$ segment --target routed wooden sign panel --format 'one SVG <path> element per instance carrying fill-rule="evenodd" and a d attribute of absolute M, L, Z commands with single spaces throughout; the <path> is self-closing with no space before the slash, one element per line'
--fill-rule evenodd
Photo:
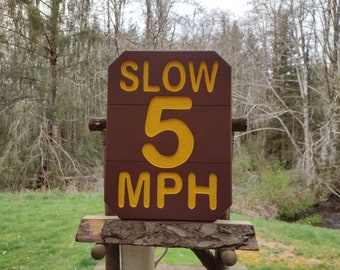
<path fill-rule="evenodd" d="M 105 201 L 121 219 L 166 220 L 215 221 L 231 204 L 231 67 L 215 52 L 208 51 L 198 52 L 163 52 L 127 51 L 118 57 L 109 67 L 106 161 L 105 184 Z"/>

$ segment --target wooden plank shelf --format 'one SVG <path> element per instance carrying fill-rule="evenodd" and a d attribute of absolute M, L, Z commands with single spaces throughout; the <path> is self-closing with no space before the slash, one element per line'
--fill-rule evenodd
<path fill-rule="evenodd" d="M 242 221 L 218 220 L 214 222 L 189 222 L 167 221 L 150 221 L 128 220 L 121 220 L 115 216 L 86 216 L 82 218 L 76 237 L 76 241 L 81 242 L 91 242 L 95 243 L 143 246 L 177 247 L 195 249 L 218 249 L 222 248 L 228 250 L 243 250 L 256 251 L 259 249 L 256 240 L 254 227 L 250 222 Z"/>

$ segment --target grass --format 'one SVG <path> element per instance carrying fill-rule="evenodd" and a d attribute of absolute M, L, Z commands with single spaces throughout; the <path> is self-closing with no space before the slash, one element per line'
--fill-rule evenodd
<path fill-rule="evenodd" d="M 76 243 L 74 239 L 81 217 L 87 214 L 101 214 L 103 207 L 103 200 L 101 196 L 96 194 L 63 194 L 59 192 L 53 192 L 51 193 L 28 193 L 18 194 L 0 193 L 1 208 L 0 213 L 1 218 L 0 227 L 1 234 L 0 249 L 0 269 L 20 270 L 33 269 L 92 269 L 96 263 L 90 256 L 90 251 L 93 244 Z"/>
<path fill-rule="evenodd" d="M 0 240 L 0 269 L 13 270 L 46 269 L 59 270 L 92 269 L 98 263 L 90 257 L 92 244 L 74 242 L 74 238 L 81 218 L 86 215 L 96 215 L 103 214 L 104 207 L 102 194 L 68 193 L 62 193 L 58 191 L 44 193 L 37 193 L 31 192 L 14 194 L 8 193 L 0 193 L 1 206 L 0 211 L 0 229 L 1 233 Z M 292 224 L 276 221 L 269 221 L 237 215 L 232 215 L 233 220 L 249 220 L 254 224 L 261 252 L 237 252 L 239 256 L 239 262 L 248 264 L 249 270 L 256 269 L 266 270 L 301 269 L 340 269 L 340 231 L 314 227 L 303 224 Z M 170 249 L 161 263 L 186 264 L 199 264 L 198 259 L 188 249 Z M 157 248 L 156 255 L 162 253 L 163 248 Z"/>

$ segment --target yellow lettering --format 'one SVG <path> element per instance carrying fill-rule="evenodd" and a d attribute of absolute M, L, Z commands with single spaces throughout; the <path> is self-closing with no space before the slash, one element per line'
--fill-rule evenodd
<path fill-rule="evenodd" d="M 217 177 L 215 174 L 211 173 L 209 176 L 209 186 L 205 187 L 206 186 L 197 186 L 196 183 L 196 177 L 194 173 L 190 173 L 188 176 L 188 205 L 189 209 L 194 209 L 196 206 L 196 196 L 197 194 L 201 194 L 208 195 L 209 197 L 209 206 L 211 210 L 216 210 L 217 206 Z"/>
<path fill-rule="evenodd" d="M 137 75 L 128 70 L 128 66 L 132 68 L 132 70 L 136 71 L 138 70 L 138 66 L 136 62 L 128 60 L 129 61 L 124 61 L 121 66 L 121 74 L 126 78 L 132 81 L 131 82 L 130 84 L 125 83 L 127 82 L 123 80 L 120 80 L 120 88 L 125 91 L 130 92 L 137 90 L 139 83 L 139 79 Z"/>
<path fill-rule="evenodd" d="M 149 85 L 149 61 L 145 60 L 143 66 L 143 90 L 146 92 L 158 92 L 160 91 L 160 87 L 155 85 Z"/>
<path fill-rule="evenodd" d="M 185 69 L 183 65 L 183 64 L 178 61 L 171 61 L 167 63 L 163 70 L 162 78 L 163 82 L 165 88 L 171 92 L 177 92 L 183 89 L 183 88 L 185 84 L 186 76 Z M 171 68 L 177 68 L 177 69 L 179 72 L 180 77 L 179 81 L 177 85 L 171 85 L 169 81 L 169 72 Z"/>
<path fill-rule="evenodd" d="M 118 204 L 119 208 L 124 208 L 125 204 L 125 190 L 127 190 L 130 206 L 134 208 L 137 207 L 139 199 L 141 194 L 142 188 L 144 185 L 143 200 L 143 204 L 144 208 L 149 208 L 150 204 L 150 173 L 146 172 L 141 172 L 139 176 L 137 184 L 134 191 L 130 175 L 128 172 L 120 172 L 119 176 L 118 189 Z"/>
<path fill-rule="evenodd" d="M 190 77 L 192 85 L 192 88 L 194 92 L 198 92 L 201 82 L 203 74 L 204 73 L 205 82 L 206 84 L 207 90 L 209 93 L 213 92 L 217 73 L 218 67 L 218 62 L 216 59 L 213 64 L 212 70 L 210 76 L 209 73 L 208 68 L 206 62 L 204 61 L 201 62 L 198 70 L 197 75 L 195 74 L 194 65 L 192 61 L 189 61 L 189 69 Z"/>
<path fill-rule="evenodd" d="M 160 208 L 164 208 L 165 204 L 165 195 L 178 194 L 182 189 L 182 180 L 179 174 L 172 172 L 162 172 L 158 174 L 157 179 L 157 207 Z M 174 184 L 174 185 L 170 187 L 166 187 L 165 183 L 166 179 L 173 180 Z"/>

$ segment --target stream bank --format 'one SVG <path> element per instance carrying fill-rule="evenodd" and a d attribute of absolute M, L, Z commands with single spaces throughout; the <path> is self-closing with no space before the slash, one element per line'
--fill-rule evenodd
<path fill-rule="evenodd" d="M 340 197 L 336 196 L 337 195 L 331 194 L 326 200 L 315 205 L 310 209 L 299 215 L 298 220 L 307 218 L 315 215 L 319 215 L 322 216 L 322 222 L 318 224 L 315 224 L 315 226 L 323 227 L 333 229 L 340 229 Z"/>

